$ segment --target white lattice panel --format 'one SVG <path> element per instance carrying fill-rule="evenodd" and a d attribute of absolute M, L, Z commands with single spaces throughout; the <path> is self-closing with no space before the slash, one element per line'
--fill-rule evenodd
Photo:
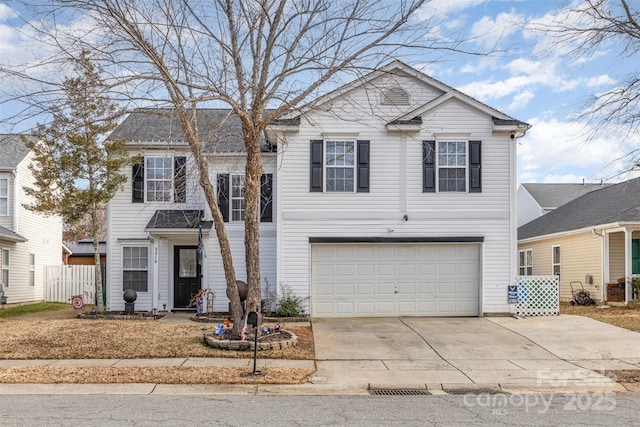
<path fill-rule="evenodd" d="M 516 278 L 518 301 L 516 304 L 516 314 L 524 316 L 542 316 L 559 315 L 559 283 L 558 276 L 519 276 Z"/>

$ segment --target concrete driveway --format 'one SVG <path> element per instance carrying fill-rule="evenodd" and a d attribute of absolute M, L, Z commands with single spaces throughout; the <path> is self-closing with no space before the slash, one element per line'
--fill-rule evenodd
<path fill-rule="evenodd" d="M 526 388 L 556 388 L 561 387 L 604 390 L 617 390 L 620 386 L 603 374 L 604 370 L 640 369 L 640 334 L 582 317 L 564 316 L 517 319 L 509 317 L 461 318 L 362 318 L 314 319 L 313 326 L 318 371 L 312 379 L 314 383 L 334 385 L 347 384 L 377 388 L 394 387 L 442 387 L 467 386 Z"/>

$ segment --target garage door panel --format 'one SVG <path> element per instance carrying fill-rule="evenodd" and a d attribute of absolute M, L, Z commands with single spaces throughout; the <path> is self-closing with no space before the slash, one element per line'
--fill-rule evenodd
<path fill-rule="evenodd" d="M 320 317 L 343 316 L 384 316 L 407 315 L 436 316 L 477 316 L 479 311 L 480 279 L 480 245 L 432 244 L 349 244 L 325 245 L 313 244 L 312 249 L 312 278 L 311 293 L 312 315 Z"/>

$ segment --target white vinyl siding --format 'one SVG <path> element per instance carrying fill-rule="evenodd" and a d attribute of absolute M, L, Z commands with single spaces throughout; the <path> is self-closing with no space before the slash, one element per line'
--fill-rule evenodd
<path fill-rule="evenodd" d="M 279 284 L 290 286 L 295 293 L 303 297 L 309 296 L 311 250 L 308 237 L 418 237 L 483 236 L 481 270 L 482 291 L 480 304 L 482 313 L 509 313 L 504 287 L 517 275 L 517 248 L 515 238 L 515 216 L 510 212 L 514 202 L 515 174 L 515 145 L 507 133 L 494 132 L 492 117 L 453 99 L 422 115 L 422 132 L 414 134 L 388 131 L 385 126 L 400 115 L 398 106 L 377 106 L 378 110 L 371 112 L 371 93 L 366 90 L 355 90 L 332 102 L 333 111 L 324 112 L 320 108 L 307 117 L 302 115 L 299 131 L 295 136 L 287 135 L 287 145 L 278 164 L 279 196 Z M 353 135 L 353 140 L 370 140 L 370 193 L 309 192 L 310 156 L 309 141 L 329 138 L 320 132 L 338 135 Z M 425 140 L 482 141 L 482 193 L 454 192 L 423 193 L 422 171 L 423 167 L 423 144 Z M 392 76 L 393 86 L 400 84 L 411 96 L 412 105 L 405 110 L 409 111 L 443 94 L 434 88 L 408 77 Z M 370 87 L 383 88 L 388 82 L 386 76 L 372 83 Z"/>

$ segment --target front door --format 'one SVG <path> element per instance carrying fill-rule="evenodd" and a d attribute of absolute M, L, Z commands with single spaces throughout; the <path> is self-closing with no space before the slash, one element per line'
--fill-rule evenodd
<path fill-rule="evenodd" d="M 174 249 L 174 302 L 173 307 L 178 309 L 183 308 L 188 308 L 193 297 L 201 289 L 201 267 L 198 263 L 197 250 L 197 246 L 176 246 Z M 195 304 L 192 308 L 195 308 Z"/>

